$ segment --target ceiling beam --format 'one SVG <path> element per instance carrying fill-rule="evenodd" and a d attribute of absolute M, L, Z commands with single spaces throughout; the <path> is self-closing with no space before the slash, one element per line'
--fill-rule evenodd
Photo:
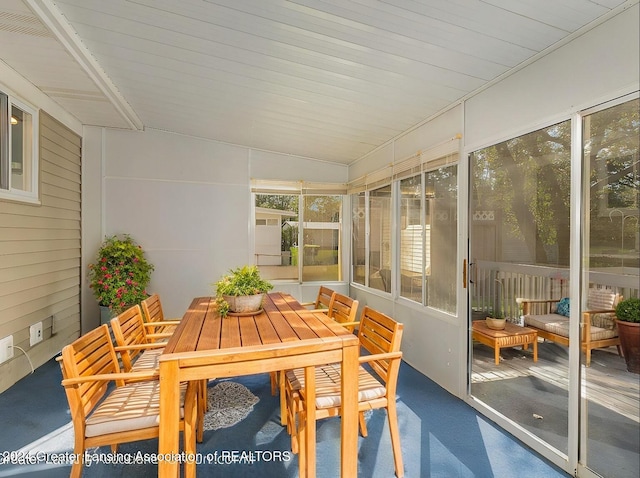
<path fill-rule="evenodd" d="M 119 91 L 88 49 L 82 42 L 77 34 L 51 0 L 25 0 L 26 3 L 40 20 L 51 32 L 58 41 L 63 45 L 66 51 L 70 54 L 128 124 L 131 129 L 140 131 L 144 129 L 143 123 L 131 106 Z"/>

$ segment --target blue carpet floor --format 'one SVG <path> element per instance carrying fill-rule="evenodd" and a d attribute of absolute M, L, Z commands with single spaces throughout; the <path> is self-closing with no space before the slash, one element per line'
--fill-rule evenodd
<path fill-rule="evenodd" d="M 404 362 L 401 367 L 398 388 L 398 413 L 406 478 L 451 477 L 506 477 L 565 478 L 569 476 L 483 417 L 462 401 L 456 398 Z M 69 476 L 70 466 L 51 462 L 73 449 L 73 436 L 65 394 L 60 384 L 60 367 L 52 360 L 0 395 L 0 477 L 16 476 L 45 478 Z M 285 430 L 281 428 L 278 397 L 271 397 L 269 376 L 264 374 L 233 379 L 248 388 L 259 400 L 249 415 L 234 426 L 205 432 L 204 443 L 197 445 L 202 457 L 218 463 L 198 465 L 198 477 L 239 478 L 243 477 L 278 478 L 297 477 L 297 457 L 290 454 L 290 440 Z M 394 477 L 394 467 L 385 411 L 379 410 L 367 413 L 369 437 L 359 439 L 358 476 L 364 478 Z M 318 478 L 334 478 L 339 476 L 339 419 L 326 419 L 319 422 L 317 432 Z M 154 477 L 157 473 L 157 465 L 150 463 L 115 464 L 97 462 L 84 467 L 84 477 Z M 120 445 L 118 457 L 141 458 L 140 452 L 152 458 L 157 448 L 157 439 Z M 109 458 L 109 448 L 102 448 L 89 451 L 96 460 Z M 28 458 L 29 463 L 15 463 Z M 39 462 L 48 457 L 49 463 Z"/>

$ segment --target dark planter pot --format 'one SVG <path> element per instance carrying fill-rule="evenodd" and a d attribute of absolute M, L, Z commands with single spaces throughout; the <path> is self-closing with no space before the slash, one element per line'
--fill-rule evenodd
<path fill-rule="evenodd" d="M 622 351 L 626 362 L 627 370 L 630 372 L 640 374 L 640 323 L 635 323 L 618 320 L 617 323 L 618 330 Z"/>
<path fill-rule="evenodd" d="M 100 314 L 101 321 L 100 319 L 100 324 L 109 324 L 111 319 L 113 318 L 112 311 L 106 306 L 100 306 Z"/>

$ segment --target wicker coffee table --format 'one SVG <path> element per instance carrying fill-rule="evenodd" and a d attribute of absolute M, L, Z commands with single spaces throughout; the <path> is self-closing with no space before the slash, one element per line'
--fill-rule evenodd
<path fill-rule="evenodd" d="M 477 341 L 494 349 L 495 364 L 499 364 L 499 353 L 500 349 L 506 347 L 523 346 L 523 350 L 527 350 L 529 344 L 533 344 L 533 361 L 537 362 L 537 331 L 531 328 L 523 327 L 508 323 L 505 324 L 505 329 L 501 330 L 495 330 L 488 328 L 484 320 L 476 320 L 472 322 L 472 338 Z"/>

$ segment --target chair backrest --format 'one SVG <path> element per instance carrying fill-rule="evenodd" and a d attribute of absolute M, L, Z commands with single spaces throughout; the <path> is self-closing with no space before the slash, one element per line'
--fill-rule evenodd
<path fill-rule="evenodd" d="M 331 301 L 335 293 L 335 291 L 325 286 L 320 286 L 317 298 L 313 308 L 318 309 L 327 309 L 330 307 Z"/>
<path fill-rule="evenodd" d="M 359 301 L 340 293 L 335 292 L 330 303 L 327 315 L 339 323 L 344 324 L 355 322 L 358 309 Z M 344 325 L 349 331 L 353 332 L 356 324 Z"/>
<path fill-rule="evenodd" d="M 103 324 L 82 336 L 63 348 L 60 363 L 63 379 L 77 378 L 88 375 L 94 375 L 116 373 L 120 372 L 118 361 L 107 325 Z M 73 422 L 84 422 L 85 418 L 103 398 L 107 391 L 108 381 L 93 381 L 65 387 Z"/>
<path fill-rule="evenodd" d="M 147 338 L 140 305 L 135 305 L 121 313 L 110 321 L 116 343 L 120 347 L 140 345 L 151 343 Z M 143 352 L 143 349 L 119 349 L 124 371 L 129 372 L 137 356 Z"/>
<path fill-rule="evenodd" d="M 371 355 L 388 353 L 393 352 L 399 352 L 403 333 L 403 324 L 380 312 L 365 305 L 361 315 L 358 336 L 361 346 Z M 394 390 L 400 363 L 400 360 L 381 359 L 379 360 L 374 360 L 368 363 L 379 377 L 384 380 L 388 387 L 392 385 Z M 394 393 L 393 389 L 389 393 Z"/>
<path fill-rule="evenodd" d="M 621 296 L 611 289 L 602 288 L 600 289 L 592 287 L 588 290 L 587 301 L 587 310 L 613 310 L 621 299 Z"/>
<path fill-rule="evenodd" d="M 148 323 L 163 321 L 164 319 L 164 315 L 160 298 L 158 294 L 153 294 L 146 299 L 141 302 L 141 307 L 144 314 L 144 317 Z"/>

